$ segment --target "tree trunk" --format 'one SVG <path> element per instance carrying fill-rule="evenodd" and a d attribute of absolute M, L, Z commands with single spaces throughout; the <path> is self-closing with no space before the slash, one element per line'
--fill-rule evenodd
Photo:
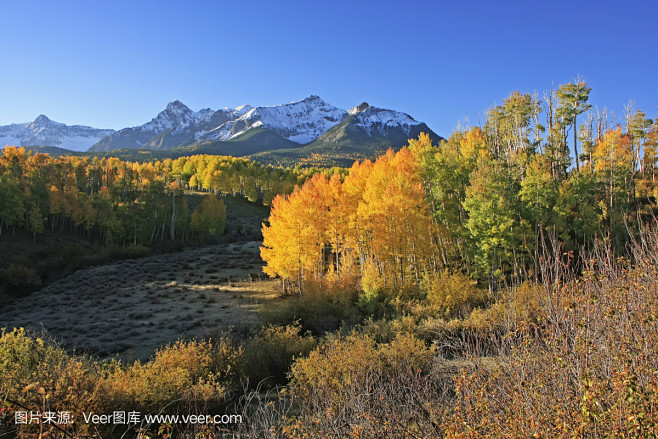
<path fill-rule="evenodd" d="M 336 273 L 337 279 L 340 279 L 339 261 L 338 238 L 338 234 L 336 231 L 335 237 L 335 241 L 336 247 L 335 245 L 336 259 Z"/>
<path fill-rule="evenodd" d="M 577 115 L 575 111 L 574 114 L 574 124 L 573 122 L 574 128 L 574 149 L 576 165 L 577 171 L 579 171 L 579 159 L 577 145 L 577 124 L 576 119 L 577 121 Z"/>
<path fill-rule="evenodd" d="M 173 208 L 171 220 L 170 234 L 172 242 L 175 240 L 175 234 L 176 214 L 175 193 L 174 191 L 172 194 L 172 204 Z"/>
<path fill-rule="evenodd" d="M 302 274 L 300 269 L 298 276 L 298 291 L 300 296 L 303 296 L 302 287 Z"/>

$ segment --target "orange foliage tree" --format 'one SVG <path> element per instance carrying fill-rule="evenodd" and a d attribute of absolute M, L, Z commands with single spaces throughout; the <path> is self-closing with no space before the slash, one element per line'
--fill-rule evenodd
<path fill-rule="evenodd" d="M 330 178 L 318 173 L 287 197 L 279 196 L 274 199 L 268 225 L 263 226 L 264 243 L 260 253 L 267 264 L 264 271 L 272 277 L 281 276 L 285 287 L 287 280 L 297 280 L 299 290 L 305 280 L 321 280 L 329 274 L 339 280 L 342 271 L 355 264 L 361 266 L 361 275 L 366 283 L 376 278 L 385 287 L 403 287 L 410 283 L 418 283 L 433 256 L 433 227 L 422 184 L 418 157 L 407 147 L 396 153 L 391 150 L 375 162 L 355 163 L 343 182 L 337 173 Z"/>

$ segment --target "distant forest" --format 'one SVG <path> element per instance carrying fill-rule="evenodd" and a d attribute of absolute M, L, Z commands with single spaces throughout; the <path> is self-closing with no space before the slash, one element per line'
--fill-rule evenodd
<path fill-rule="evenodd" d="M 69 156 L 54 158 L 47 154 L 29 154 L 22 148 L 7 146 L 0 157 L 0 234 L 20 228 L 31 231 L 35 237 L 47 229 L 76 233 L 88 239 L 99 241 L 109 246 L 148 245 L 161 240 L 182 241 L 220 235 L 224 232 L 226 208 L 222 200 L 213 195 L 208 197 L 194 209 L 189 206 L 185 191 L 202 191 L 211 194 L 244 196 L 250 201 L 268 205 L 276 194 L 291 193 L 295 185 L 300 185 L 313 170 L 299 171 L 264 166 L 246 159 L 218 156 L 196 156 L 142 163 L 128 162 L 115 158 L 96 158 Z"/>

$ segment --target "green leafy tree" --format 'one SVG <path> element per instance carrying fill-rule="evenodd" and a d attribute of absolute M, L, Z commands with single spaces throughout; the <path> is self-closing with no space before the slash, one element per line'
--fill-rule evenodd
<path fill-rule="evenodd" d="M 223 200 L 218 200 L 214 194 L 208 194 L 204 199 L 200 206 L 196 209 L 191 218 L 191 227 L 193 231 L 201 234 L 205 234 L 216 237 L 224 233 L 226 224 L 226 207 Z"/>
<path fill-rule="evenodd" d="M 585 81 L 581 78 L 576 78 L 574 82 L 560 86 L 557 92 L 557 96 L 559 103 L 557 114 L 564 126 L 571 125 L 573 130 L 574 151 L 577 171 L 579 168 L 579 157 L 577 145 L 577 116 L 591 108 L 591 104 L 587 103 L 591 89 Z"/>
<path fill-rule="evenodd" d="M 528 164 L 525 177 L 521 183 L 521 189 L 519 194 L 526 209 L 527 219 L 531 221 L 536 231 L 540 227 L 550 227 L 553 223 L 553 210 L 557 202 L 558 190 L 556 183 L 551 174 L 550 163 L 546 157 L 538 155 L 532 158 Z"/>
<path fill-rule="evenodd" d="M 23 193 L 10 171 L 0 177 L 0 235 L 5 225 L 10 226 L 20 225 L 23 220 L 25 212 L 23 200 Z"/>
<path fill-rule="evenodd" d="M 477 274 L 488 279 L 490 289 L 495 288 L 498 279 L 503 276 L 505 267 L 512 262 L 519 238 L 522 234 L 517 214 L 520 210 L 518 203 L 518 188 L 508 167 L 502 162 L 492 160 L 481 163 L 471 176 L 471 185 L 467 188 L 464 206 L 469 216 L 466 227 L 470 233 L 471 250 Z"/>
<path fill-rule="evenodd" d="M 635 114 L 629 117 L 627 123 L 627 133 L 631 140 L 633 151 L 633 163 L 632 167 L 634 172 L 638 169 L 638 164 L 642 165 L 642 160 L 641 147 L 647 138 L 648 130 L 651 126 L 653 122 L 651 119 L 646 118 L 646 114 L 642 110 L 637 110 Z M 640 166 L 641 171 L 644 166 Z"/>

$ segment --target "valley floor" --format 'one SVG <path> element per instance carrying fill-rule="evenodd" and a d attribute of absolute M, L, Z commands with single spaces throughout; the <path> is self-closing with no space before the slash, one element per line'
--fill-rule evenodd
<path fill-rule="evenodd" d="M 82 269 L 26 297 L 11 300 L 0 308 L 0 327 L 31 327 L 37 332 L 44 330 L 70 351 L 85 352 L 100 357 L 120 356 L 127 359 L 147 359 L 157 348 L 180 339 L 214 335 L 218 331 L 230 329 L 245 330 L 258 322 L 258 310 L 260 305 L 276 298 L 275 285 L 271 282 L 257 282 L 264 278 L 259 250 L 260 241 L 215 245 L 186 251 L 128 260 L 112 264 Z"/>

